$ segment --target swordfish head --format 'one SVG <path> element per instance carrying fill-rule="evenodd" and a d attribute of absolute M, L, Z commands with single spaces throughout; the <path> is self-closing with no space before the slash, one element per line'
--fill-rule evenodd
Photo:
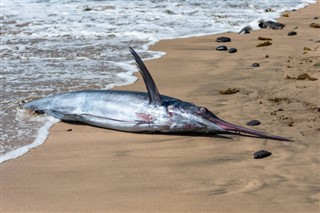
<path fill-rule="evenodd" d="M 185 102 L 181 103 L 176 105 L 177 106 L 171 105 L 168 106 L 168 113 L 171 115 L 173 123 L 176 123 L 175 127 L 179 129 L 189 130 L 190 132 L 209 133 L 228 133 L 243 134 L 255 137 L 277 140 L 286 141 L 293 141 L 283 137 L 272 135 L 268 133 L 247 128 L 230 123 L 223 120 L 219 118 L 209 110 L 203 107 L 199 107 L 193 104 Z"/>
<path fill-rule="evenodd" d="M 174 98 L 170 99 L 165 98 L 165 96 L 161 96 L 148 70 L 139 56 L 131 47 L 130 50 L 135 60 L 140 73 L 141 73 L 147 89 L 149 98 L 149 105 L 153 107 L 150 108 L 158 108 L 165 107 L 167 112 L 168 116 L 164 116 L 170 118 L 170 132 L 188 132 L 211 133 L 235 133 L 240 134 L 242 133 L 253 136 L 258 137 L 284 141 L 291 141 L 289 139 L 263 132 L 243 127 L 229 123 L 221 119 L 216 116 L 210 111 L 203 107 L 199 107 L 191 103 L 185 102 Z"/>

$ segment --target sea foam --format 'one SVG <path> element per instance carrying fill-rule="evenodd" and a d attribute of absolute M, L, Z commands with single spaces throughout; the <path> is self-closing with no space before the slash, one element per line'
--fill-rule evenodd
<path fill-rule="evenodd" d="M 37 135 L 33 143 L 26 145 L 1 155 L 0 158 L 0 163 L 2 163 L 8 160 L 16 158 L 21 156 L 25 154 L 30 150 L 39 146 L 43 144 L 47 138 L 48 137 L 50 128 L 56 123 L 60 121 L 59 120 L 48 116 L 46 119 L 45 125 L 41 127 L 38 131 Z"/>

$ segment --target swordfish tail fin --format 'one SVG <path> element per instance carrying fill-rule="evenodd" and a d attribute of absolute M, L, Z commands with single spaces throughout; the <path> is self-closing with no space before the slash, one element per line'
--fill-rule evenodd
<path fill-rule="evenodd" d="M 146 86 L 148 92 L 149 100 L 149 104 L 158 106 L 162 105 L 162 100 L 160 94 L 152 77 L 149 72 L 144 63 L 139 56 L 135 51 L 133 48 L 129 47 L 132 55 L 136 62 L 137 68 L 138 66 L 139 71 L 142 76 Z"/>

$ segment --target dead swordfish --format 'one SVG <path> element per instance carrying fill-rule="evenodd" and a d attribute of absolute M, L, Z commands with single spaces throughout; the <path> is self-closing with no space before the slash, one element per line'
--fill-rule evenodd
<path fill-rule="evenodd" d="M 208 134 L 227 133 L 240 134 L 242 133 L 256 137 L 287 141 L 291 140 L 259 131 L 246 128 L 229 123 L 219 118 L 207 109 L 203 107 L 199 107 L 191 103 L 167 96 L 160 95 L 155 83 L 148 70 L 139 56 L 132 48 L 129 49 L 143 78 L 148 92 L 143 92 L 112 90 L 89 90 L 69 92 L 50 96 L 23 104 L 23 108 L 42 114 L 46 114 L 65 121 L 70 121 L 81 122 L 95 126 L 111 129 L 130 132 L 152 132 L 175 133 L 193 133 Z"/>

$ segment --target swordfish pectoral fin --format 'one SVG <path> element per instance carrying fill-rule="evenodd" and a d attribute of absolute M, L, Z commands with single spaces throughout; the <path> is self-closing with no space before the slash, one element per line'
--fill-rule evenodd
<path fill-rule="evenodd" d="M 50 109 L 52 110 L 35 110 L 36 113 L 41 114 L 45 114 L 56 118 L 61 120 L 68 121 L 73 121 L 77 122 L 81 121 L 81 117 L 82 115 L 71 113 L 65 112 L 67 111 L 54 110 Z"/>
<path fill-rule="evenodd" d="M 78 121 L 86 123 L 90 123 L 87 121 L 100 121 L 104 122 L 107 121 L 115 123 L 129 123 L 129 121 L 121 120 L 108 117 L 102 116 L 93 115 L 89 114 L 65 114 L 65 117 L 62 119 L 65 120 Z"/>
<path fill-rule="evenodd" d="M 42 111 L 42 114 L 46 114 L 50 116 L 52 116 L 61 120 L 68 121 L 81 122 L 88 123 L 92 123 L 89 121 L 107 121 L 115 123 L 130 123 L 129 121 L 121 120 L 103 116 L 99 116 L 90 114 L 80 113 L 71 113 L 63 112 L 55 110 L 46 110 Z"/>
<path fill-rule="evenodd" d="M 162 105 L 162 100 L 159 92 L 152 77 L 149 72 L 145 65 L 139 56 L 134 50 L 134 49 L 130 47 L 130 51 L 133 56 L 133 57 L 135 60 L 140 73 L 142 76 L 146 86 L 148 92 L 149 100 L 149 104 L 152 105 L 158 106 Z"/>

